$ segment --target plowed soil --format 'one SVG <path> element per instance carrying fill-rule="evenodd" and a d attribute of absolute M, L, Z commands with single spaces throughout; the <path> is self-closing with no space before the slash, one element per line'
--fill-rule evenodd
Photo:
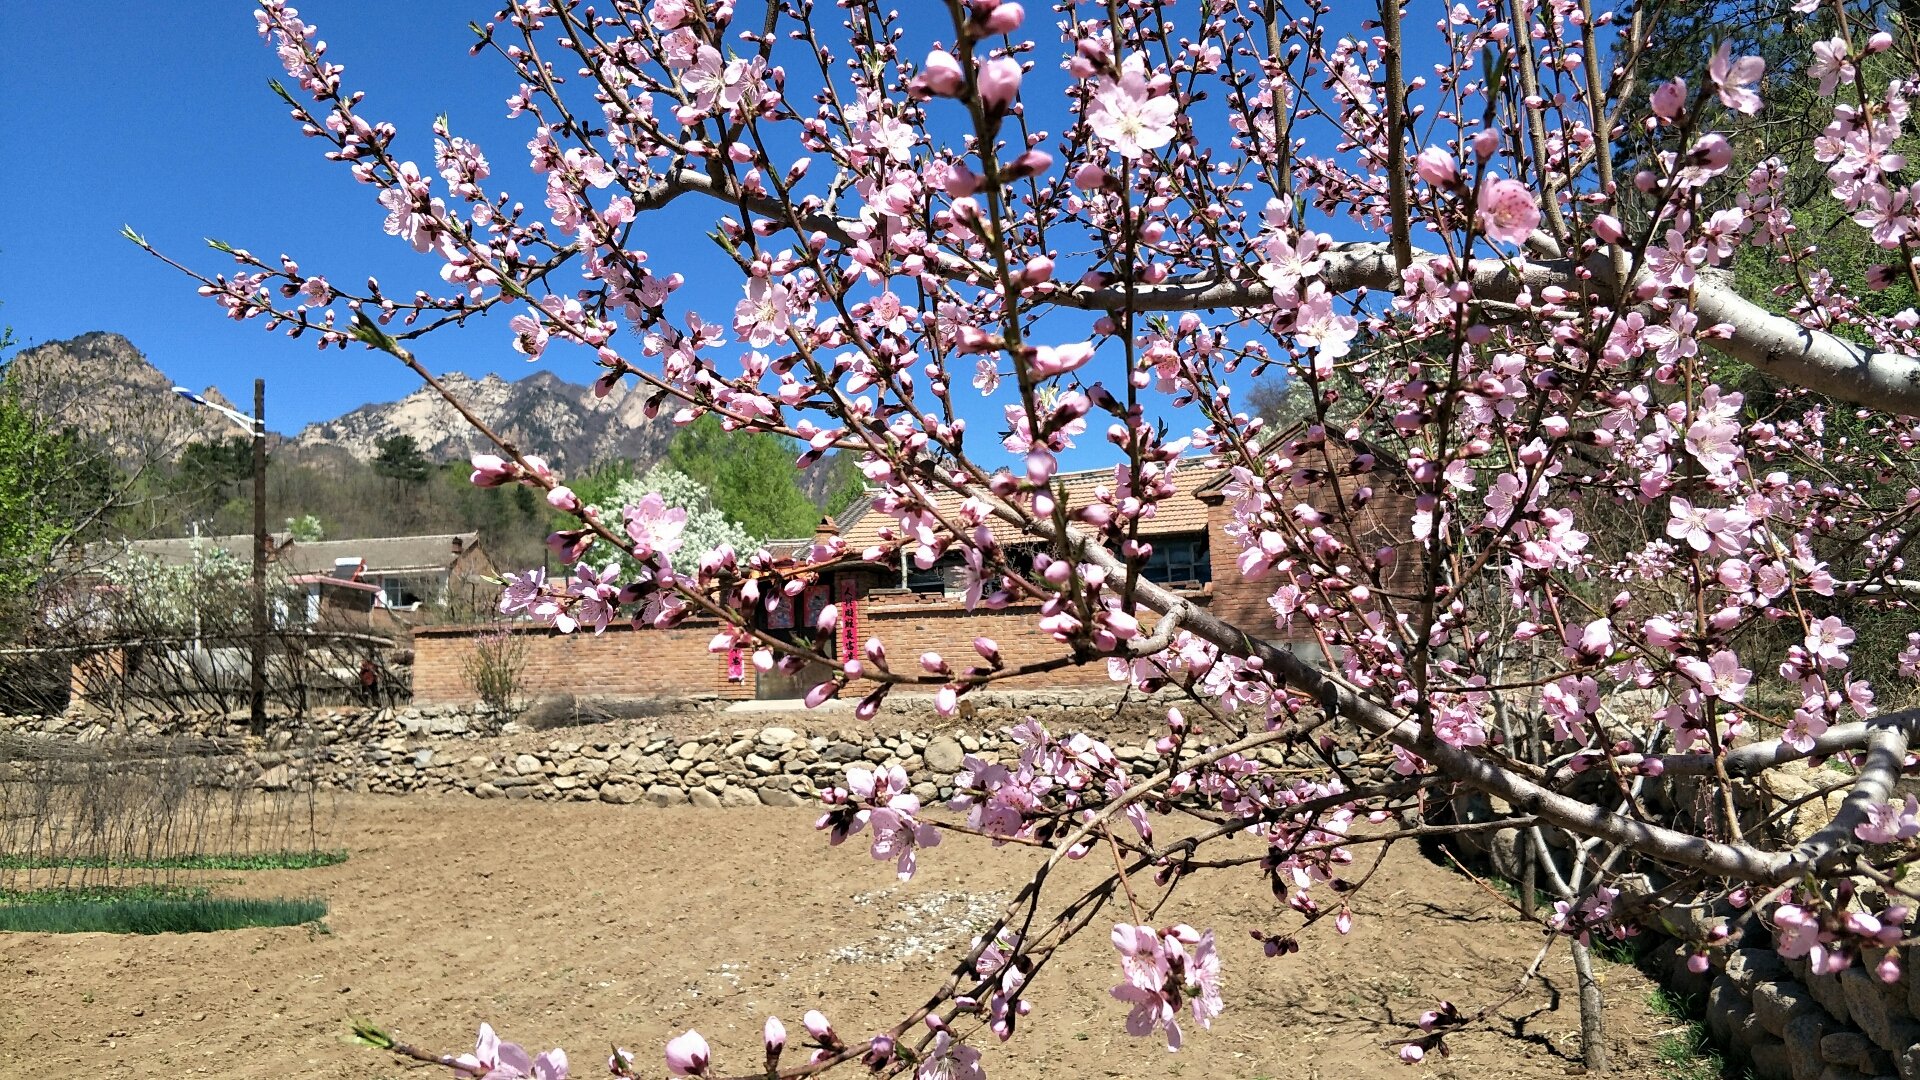
<path fill-rule="evenodd" d="M 342 801 L 335 832 L 352 857 L 334 868 L 240 874 L 224 890 L 239 895 L 325 895 L 332 907 L 323 929 L 299 927 L 184 936 L 0 935 L 0 1077 L 361 1077 L 444 1076 L 438 1067 L 408 1065 L 347 1041 L 349 1017 L 366 1017 L 422 1047 L 463 1053 L 482 1019 L 531 1048 L 567 1047 L 576 1077 L 600 1075 L 610 1043 L 632 1048 L 652 1073 L 666 1038 L 694 1026 L 715 1045 L 717 1070 L 735 1075 L 760 1069 L 760 1024 L 771 1011 L 799 1038 L 801 1012 L 820 1007 L 849 1039 L 884 1028 L 938 985 L 972 933 L 1019 884 L 1036 853 L 954 839 L 922 856 L 922 874 L 906 885 L 856 843 L 829 849 L 804 810 L 705 810 L 362 796 Z M 1189 1080 L 1364 1080 L 1375 1077 L 1533 1078 L 1578 1075 L 1577 1014 L 1570 962 L 1560 947 L 1499 1024 L 1452 1039 L 1452 1057 L 1406 1068 L 1383 1045 L 1443 996 L 1470 1011 L 1507 997 L 1543 940 L 1484 889 L 1401 843 L 1357 901 L 1353 934 L 1315 931 L 1298 955 L 1269 961 L 1246 930 L 1291 925 L 1258 877 L 1244 871 L 1188 881 L 1154 920 L 1215 927 L 1222 947 L 1227 1008 L 1210 1032 L 1191 1030 L 1181 1054 L 1124 1033 L 1124 1010 L 1106 995 L 1118 972 L 1103 920 L 1061 953 L 1035 990 L 1036 1008 L 1012 1043 L 986 1046 L 985 1068 L 997 1080 L 1167 1076 Z M 1605 964 L 1610 1048 L 1619 1076 L 1656 1075 L 1649 1042 L 1673 1023 L 1648 1010 L 1649 983 L 1632 968 Z M 1063 891 L 1098 868 L 1075 866 L 1061 876 Z"/>

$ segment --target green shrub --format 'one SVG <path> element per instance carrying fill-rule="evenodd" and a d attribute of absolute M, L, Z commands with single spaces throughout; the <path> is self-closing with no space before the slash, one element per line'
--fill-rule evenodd
<path fill-rule="evenodd" d="M 0 905 L 0 932 L 80 933 L 87 932 L 147 934 L 212 932 L 252 927 L 289 926 L 316 921 L 327 915 L 327 903 L 320 899 L 155 898 L 107 900 L 84 898 L 43 898 L 31 903 Z"/>
<path fill-rule="evenodd" d="M 179 855 L 150 858 L 97 856 L 59 856 L 0 854 L 0 869 L 12 870 L 45 869 L 275 870 L 297 870 L 337 865 L 347 859 L 345 850 L 316 850 L 231 854 Z"/>

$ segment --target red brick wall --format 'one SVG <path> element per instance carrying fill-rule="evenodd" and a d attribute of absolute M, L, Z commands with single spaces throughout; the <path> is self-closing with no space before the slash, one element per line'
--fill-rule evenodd
<path fill-rule="evenodd" d="M 868 597 L 860 611 L 862 639 L 878 636 L 887 647 L 889 666 L 900 672 L 919 672 L 918 656 L 926 651 L 938 652 L 958 672 L 983 662 L 973 645 L 975 637 L 992 637 L 1008 667 L 1067 656 L 1068 649 L 1036 629 L 1037 605 L 1028 605 L 996 611 L 979 610 L 969 613 L 962 603 L 934 594 L 881 594 Z M 995 682 L 995 689 L 1109 685 L 1105 660 Z"/>
<path fill-rule="evenodd" d="M 595 697 L 670 697 L 714 693 L 733 700 L 754 697 L 753 669 L 748 661 L 745 682 L 728 682 L 725 656 L 706 651 L 717 625 L 703 622 L 664 632 L 616 624 L 604 633 L 563 635 L 536 626 L 513 627 L 526 647 L 525 693 L 531 696 L 562 692 Z M 1035 629 L 1036 610 L 1032 605 L 996 612 L 967 612 L 963 604 L 934 595 L 880 595 L 867 598 L 858 609 L 860 638 L 879 637 L 887 647 L 890 666 L 901 672 L 919 672 L 919 654 L 935 650 L 959 671 L 980 662 L 972 641 L 981 636 L 994 638 L 1009 666 L 1063 656 L 1068 650 Z M 463 671 L 475 634 L 491 628 L 467 626 L 419 628 L 414 637 L 413 699 L 418 703 L 465 703 L 474 700 Z M 1016 688 L 1108 685 L 1106 665 L 1101 661 L 1003 681 L 995 687 Z M 858 697 L 864 691 L 857 684 L 848 694 Z"/>
<path fill-rule="evenodd" d="M 1239 544 L 1224 532 L 1231 517 L 1230 507 L 1216 497 L 1209 511 L 1209 537 L 1214 569 L 1210 610 L 1251 635 L 1269 640 L 1313 640 L 1310 630 L 1304 626 L 1276 627 L 1274 610 L 1266 601 L 1281 582 L 1272 575 L 1250 582 L 1238 574 Z M 1369 557 L 1374 548 L 1392 544 L 1398 557 L 1386 576 L 1388 590 L 1403 594 L 1418 590 L 1423 549 L 1406 539 L 1413 510 L 1413 498 L 1404 480 L 1378 471 L 1365 481 L 1375 492 L 1365 508 L 1354 515 L 1354 542 L 1365 545 Z M 1331 491 L 1323 485 L 1315 485 L 1301 500 L 1328 513 L 1334 508 Z M 1352 476 L 1340 479 L 1343 492 L 1350 493 L 1360 485 Z"/>
<path fill-rule="evenodd" d="M 726 657 L 706 651 L 715 628 L 711 623 L 664 631 L 616 625 L 599 635 L 584 633 L 563 635 L 546 628 L 530 626 L 512 628 L 526 648 L 525 693 L 530 696 L 563 692 L 596 697 L 651 697 L 717 693 L 730 698 L 751 697 L 752 685 L 726 682 Z M 477 632 L 495 628 L 466 626 L 416 629 L 414 637 L 413 697 L 416 703 L 465 703 L 474 700 L 463 670 Z"/>

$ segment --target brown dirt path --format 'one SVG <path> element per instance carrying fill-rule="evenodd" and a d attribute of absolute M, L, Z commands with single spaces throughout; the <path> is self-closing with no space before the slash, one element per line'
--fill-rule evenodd
<path fill-rule="evenodd" d="M 263 895 L 324 894 L 333 904 L 325 933 L 302 927 L 167 937 L 0 935 L 0 1076 L 436 1077 L 345 1041 L 348 1016 L 365 1016 L 422 1045 L 461 1053 L 481 1019 L 531 1047 L 566 1046 L 578 1077 L 600 1076 L 609 1039 L 634 1049 L 651 1072 L 666 1038 L 691 1025 L 707 1035 L 726 1071 L 757 1070 L 763 1016 L 777 1012 L 797 1036 L 802 1011 L 822 1007 L 848 1038 L 878 1030 L 937 984 L 975 923 L 1012 887 L 1034 853 L 953 841 L 923 856 L 923 874 L 905 886 L 861 849 L 828 849 L 805 810 L 712 811 L 450 799 L 361 797 L 344 800 L 336 831 L 352 857 L 337 868 L 249 874 L 230 891 Z M 1164 1076 L 1193 1080 L 1355 1080 L 1444 1077 L 1502 1080 L 1577 1075 L 1576 1008 L 1564 949 L 1545 966 L 1546 980 L 1504 1011 L 1516 1017 L 1559 995 L 1559 1006 L 1514 1029 L 1457 1038 L 1452 1058 L 1404 1068 L 1380 1044 L 1443 995 L 1470 1009 L 1504 996 L 1542 940 L 1482 890 L 1401 844 L 1357 904 L 1359 922 L 1350 938 L 1319 935 L 1297 956 L 1267 961 L 1245 931 L 1273 915 L 1271 894 L 1250 874 L 1191 881 L 1159 917 L 1215 926 L 1222 945 L 1228 1009 L 1211 1032 L 1192 1031 L 1180 1055 L 1124 1034 L 1122 1009 L 1105 995 L 1118 973 L 1105 933 L 1088 933 L 1064 952 L 1036 995 L 1036 1009 L 1012 1044 L 987 1047 L 985 1064 L 995 1080 Z M 1647 1009 L 1648 982 L 1630 968 L 1607 965 L 1612 1051 L 1620 1076 L 1653 1075 L 1650 1039 L 1672 1024 Z"/>

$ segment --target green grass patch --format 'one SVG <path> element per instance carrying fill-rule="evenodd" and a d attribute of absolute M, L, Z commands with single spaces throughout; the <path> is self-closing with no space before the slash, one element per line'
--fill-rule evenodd
<path fill-rule="evenodd" d="M 69 903 L 107 903 L 123 901 L 151 901 L 200 899 L 209 895 L 210 889 L 205 885 L 190 885 L 155 883 L 144 883 L 131 885 L 91 885 L 22 890 L 0 889 L 0 906 L 21 906 Z"/>
<path fill-rule="evenodd" d="M 1638 965 L 1645 957 L 1651 943 L 1648 935 L 1640 934 L 1622 939 L 1596 932 L 1591 936 L 1590 950 L 1594 956 L 1606 962 L 1629 966 Z"/>
<path fill-rule="evenodd" d="M 241 899 L 201 897 L 102 900 L 96 899 L 44 900 L 35 903 L 0 905 L 0 932 L 84 933 L 88 932 L 145 934 L 210 932 L 269 926 L 289 926 L 317 921 L 327 915 L 327 903 L 320 899 Z"/>
<path fill-rule="evenodd" d="M 346 850 L 326 851 L 290 851 L 247 854 L 204 854 L 169 856 L 153 858 L 130 858 L 110 856 L 59 856 L 0 854 L 0 870 L 62 869 L 125 869 L 241 871 L 262 870 L 300 870 L 337 865 L 348 859 Z"/>
<path fill-rule="evenodd" d="M 1685 1030 L 1662 1035 L 1655 1042 L 1653 1047 L 1658 1069 L 1663 1080 L 1720 1080 L 1725 1074 L 1725 1064 L 1719 1052 L 1710 1044 L 1702 1027 L 1697 1024 L 1689 1024 Z"/>
<path fill-rule="evenodd" d="M 1703 1024 L 1694 1019 L 1696 1000 L 1656 986 L 1648 995 L 1647 1003 L 1651 1011 L 1680 1025 L 1679 1029 L 1662 1034 L 1654 1042 L 1653 1049 L 1660 1080 L 1722 1080 L 1727 1074 L 1724 1060 L 1710 1040 Z"/>

